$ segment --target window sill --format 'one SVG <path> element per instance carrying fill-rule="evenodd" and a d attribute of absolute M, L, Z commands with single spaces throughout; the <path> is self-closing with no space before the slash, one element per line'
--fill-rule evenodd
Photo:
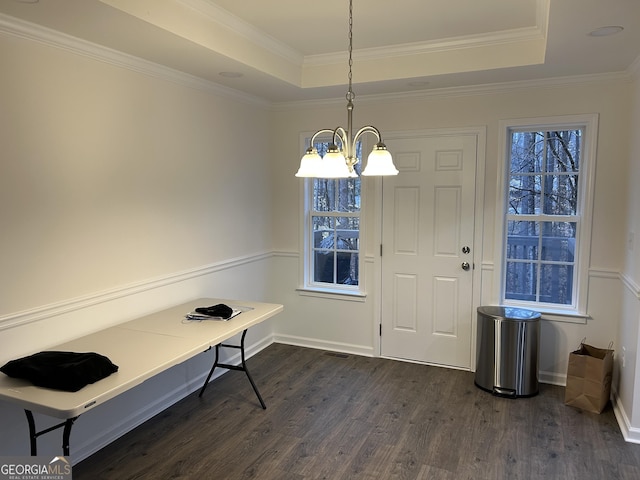
<path fill-rule="evenodd" d="M 502 304 L 509 307 L 528 309 L 541 313 L 543 320 L 566 323 L 581 324 L 587 324 L 588 319 L 591 319 L 590 315 L 573 310 L 556 309 L 528 304 L 506 303 Z"/>
<path fill-rule="evenodd" d="M 581 314 L 577 312 L 565 312 L 547 311 L 543 309 L 538 310 L 542 315 L 542 319 L 545 320 L 557 322 L 579 324 L 587 324 L 588 319 L 591 318 L 588 314 Z"/>
<path fill-rule="evenodd" d="M 318 289 L 306 287 L 307 288 L 297 288 L 298 295 L 339 300 L 362 302 L 366 301 L 366 294 L 358 291 L 349 291 L 325 289 Z"/>

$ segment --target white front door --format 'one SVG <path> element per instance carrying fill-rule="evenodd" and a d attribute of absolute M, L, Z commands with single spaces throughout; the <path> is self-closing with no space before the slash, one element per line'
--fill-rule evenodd
<path fill-rule="evenodd" d="M 471 344 L 473 313 L 473 275 L 475 207 L 475 190 L 478 136 L 474 134 L 422 136 L 407 138 L 384 138 L 400 173 L 394 177 L 385 177 L 383 181 L 382 230 L 382 254 L 381 355 L 460 368 L 471 368 Z"/>

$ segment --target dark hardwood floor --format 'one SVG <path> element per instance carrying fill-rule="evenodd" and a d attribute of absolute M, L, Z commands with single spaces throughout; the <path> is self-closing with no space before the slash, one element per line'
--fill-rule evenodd
<path fill-rule="evenodd" d="M 640 446 L 624 442 L 610 406 L 600 415 L 585 413 L 563 404 L 564 388 L 542 384 L 539 396 L 514 400 L 496 397 L 473 386 L 473 373 L 383 359 L 337 354 L 275 343 L 247 361 L 268 408 L 262 410 L 243 372 L 229 372 L 210 384 L 203 398 L 193 394 L 72 468 L 74 480 L 115 479 L 257 479 L 261 480 L 344 479 L 619 479 L 640 479 Z"/>

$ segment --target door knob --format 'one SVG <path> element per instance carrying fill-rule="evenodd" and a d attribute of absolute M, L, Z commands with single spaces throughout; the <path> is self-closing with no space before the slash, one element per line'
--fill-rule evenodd
<path fill-rule="evenodd" d="M 462 262 L 461 266 L 463 270 L 468 271 L 470 269 L 470 265 L 469 262 Z"/>

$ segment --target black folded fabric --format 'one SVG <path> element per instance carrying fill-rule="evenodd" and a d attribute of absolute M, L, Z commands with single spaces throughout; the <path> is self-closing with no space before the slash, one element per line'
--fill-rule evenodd
<path fill-rule="evenodd" d="M 45 351 L 11 361 L 0 367 L 0 371 L 11 377 L 25 379 L 37 386 L 72 392 L 78 391 L 85 386 L 107 377 L 118 370 L 118 366 L 113 364 L 107 357 L 93 352 L 84 353 L 57 351 Z"/>
<path fill-rule="evenodd" d="M 219 304 L 208 307 L 199 307 L 195 309 L 196 313 L 207 315 L 213 317 L 218 317 L 226 319 L 230 318 L 233 312 L 232 308 L 224 304 Z"/>

